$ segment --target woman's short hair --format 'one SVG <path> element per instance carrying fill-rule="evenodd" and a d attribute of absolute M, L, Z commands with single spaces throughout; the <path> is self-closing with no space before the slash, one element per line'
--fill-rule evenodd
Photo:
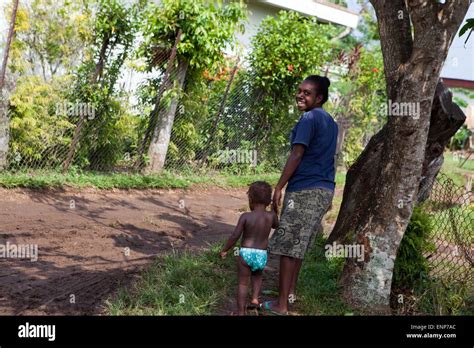
<path fill-rule="evenodd" d="M 309 75 L 304 81 L 312 83 L 317 86 L 317 94 L 319 94 L 323 95 L 323 99 L 321 104 L 324 104 L 328 99 L 328 90 L 330 85 L 330 81 L 327 77 L 323 76 L 315 75 Z"/>

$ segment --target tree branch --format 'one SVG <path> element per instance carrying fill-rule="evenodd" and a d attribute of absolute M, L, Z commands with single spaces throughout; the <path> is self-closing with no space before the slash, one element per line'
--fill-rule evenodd
<path fill-rule="evenodd" d="M 392 0 L 388 1 L 374 0 L 370 0 L 375 10 L 378 21 L 380 38 L 384 60 L 384 68 L 386 77 L 388 96 L 393 99 L 397 89 L 388 82 L 397 80 L 399 66 L 407 62 L 411 56 L 413 45 L 411 30 L 410 16 L 404 0 Z"/>
<path fill-rule="evenodd" d="M 443 6 L 443 4 L 438 4 L 433 0 L 407 0 L 407 5 L 413 25 L 415 37 L 415 42 L 420 34 L 427 35 L 430 31 L 425 29 L 431 26 L 435 26 L 437 23 L 437 16 L 439 5 Z"/>
<path fill-rule="evenodd" d="M 434 59 L 435 51 L 440 51 L 444 52 L 442 56 L 446 55 L 457 31 L 469 7 L 469 1 L 463 0 L 452 0 L 444 4 L 438 3 L 434 1 L 420 0 L 407 0 L 407 4 L 413 24 L 415 34 L 414 43 L 414 50 L 410 61 L 415 64 L 420 60 L 427 60 Z"/>
<path fill-rule="evenodd" d="M 443 6 L 443 24 L 448 23 L 446 24 L 455 25 L 450 20 L 453 16 L 455 17 L 454 22 L 458 23 L 459 17 L 462 14 L 461 22 L 464 17 L 466 12 L 469 7 L 471 2 L 466 0 L 448 0 Z"/>

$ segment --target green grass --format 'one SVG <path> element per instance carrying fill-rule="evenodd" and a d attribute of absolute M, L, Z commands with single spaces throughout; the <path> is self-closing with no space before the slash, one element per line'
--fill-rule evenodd
<path fill-rule="evenodd" d="M 305 257 L 299 278 L 297 290 L 298 298 L 297 310 L 300 314 L 307 315 L 352 315 L 353 311 L 344 303 L 340 295 L 340 290 L 338 284 L 338 278 L 342 271 L 344 259 L 340 258 L 335 258 L 327 259 L 324 254 L 325 239 L 319 236 L 313 248 Z"/>
<path fill-rule="evenodd" d="M 335 177 L 336 186 L 339 188 L 343 188 L 345 184 L 346 176 L 346 172 L 344 171 L 339 171 L 337 172 L 336 173 L 336 179 Z"/>
<path fill-rule="evenodd" d="M 115 296 L 106 301 L 107 308 L 106 312 L 110 315 L 212 315 L 218 307 L 235 289 L 235 275 L 232 271 L 235 263 L 231 256 L 222 261 L 218 256 L 219 245 L 217 245 L 199 255 L 192 255 L 188 253 L 173 254 L 159 258 L 143 272 L 139 280 L 129 289 L 122 288 Z"/>
<path fill-rule="evenodd" d="M 335 223 L 342 203 L 342 194 L 343 193 L 334 195 L 332 203 L 332 207 L 327 213 L 324 218 L 324 220 L 328 223 Z"/>
<path fill-rule="evenodd" d="M 423 282 L 417 290 L 417 293 L 423 293 L 419 300 L 418 309 L 421 313 L 425 313 L 431 315 L 474 315 L 472 286 L 470 287 L 464 283 L 458 283 L 452 282 L 448 283 L 432 280 Z"/>
<path fill-rule="evenodd" d="M 27 173 L 4 173 L 0 174 L 0 186 L 7 188 L 15 188 L 19 187 L 30 188 L 58 188 L 66 186 L 79 187 L 94 187 L 102 189 L 110 189 L 114 188 L 127 189 L 135 188 L 139 189 L 150 188 L 186 188 L 192 183 L 200 181 L 196 178 L 183 178 L 174 176 L 168 173 L 158 176 L 146 176 L 130 174 L 101 174 L 97 173 L 63 174 L 51 172 L 41 172 L 33 174 Z"/>
<path fill-rule="evenodd" d="M 80 188 L 89 187 L 94 187 L 100 189 L 181 189 L 188 188 L 195 184 L 205 184 L 214 185 L 222 187 L 244 187 L 258 180 L 264 180 L 275 186 L 280 176 L 280 173 L 251 174 L 239 175 L 223 173 L 204 174 L 200 173 L 193 173 L 188 171 L 183 174 L 179 172 L 165 171 L 158 175 L 147 175 L 128 173 L 112 173 L 108 174 L 92 172 L 83 172 L 62 174 L 59 172 L 47 170 L 39 170 L 28 172 L 4 172 L 0 173 L 0 187 L 9 188 L 32 188 L 36 189 L 55 188 L 61 188 L 67 186 Z M 337 173 L 336 178 L 337 185 L 344 185 L 345 177 L 345 173 Z"/>
<path fill-rule="evenodd" d="M 142 273 L 138 281 L 128 288 L 121 288 L 117 294 L 106 301 L 106 314 L 111 315 L 211 315 L 221 312 L 230 297 L 234 296 L 236 284 L 235 260 L 232 256 L 222 260 L 218 258 L 218 252 L 222 245 L 214 245 L 208 250 L 196 255 L 186 253 L 175 253 L 159 258 Z M 342 271 L 344 260 L 340 258 L 326 259 L 324 252 L 324 239 L 320 236 L 311 251 L 306 255 L 300 275 L 297 289 L 298 299 L 293 310 L 300 315 L 359 315 L 364 314 L 353 309 L 342 301 L 338 279 Z M 472 315 L 473 299 L 466 284 L 444 284 L 432 281 L 419 282 L 415 292 L 417 300 L 416 312 L 435 315 Z"/>
<path fill-rule="evenodd" d="M 397 308 L 392 308 L 397 314 L 408 315 L 474 315 L 474 294 L 472 286 L 467 280 L 463 282 L 456 282 L 431 278 L 423 278 L 416 282 L 412 290 L 406 291 L 398 289 L 392 295 L 392 306 L 400 294 L 405 293 L 405 300 L 403 304 L 396 303 Z"/>
<path fill-rule="evenodd" d="M 192 255 L 188 253 L 177 253 L 162 257 L 152 264 L 129 289 L 121 288 L 116 295 L 106 301 L 106 313 L 110 315 L 211 315 L 216 313 L 235 292 L 237 278 L 234 257 L 228 257 L 222 261 L 217 255 L 222 245 L 213 245 L 210 249 L 197 255 Z M 298 288 L 297 313 L 307 315 L 343 315 L 352 312 L 343 302 L 339 295 L 337 279 L 342 269 L 343 259 L 332 259 L 328 261 L 324 256 L 323 243 L 321 238 L 305 260 L 301 273 Z"/>
<path fill-rule="evenodd" d="M 458 283 L 466 281 L 466 279 L 473 279 L 474 273 L 466 259 L 464 264 L 460 264 L 460 262 L 455 259 L 453 259 L 457 261 L 446 260 L 440 259 L 435 259 L 430 261 L 431 278 L 439 280 L 449 283 Z M 462 255 L 463 251 L 459 249 L 459 254 Z"/>
<path fill-rule="evenodd" d="M 210 184 L 225 187 L 238 187 L 247 186 L 252 182 L 258 180 L 264 180 L 273 185 L 278 181 L 279 173 L 243 175 L 242 176 L 217 174 L 201 176 L 197 174 L 193 175 L 189 174 L 183 175 L 177 173 L 166 171 L 159 175 L 149 175 L 118 173 L 107 174 L 90 172 L 78 173 L 69 173 L 63 174 L 51 171 L 37 171 L 35 172 L 19 172 L 15 173 L 7 172 L 0 173 L 0 187 L 9 188 L 59 188 L 67 186 L 82 188 L 85 187 L 93 187 L 101 189 L 174 189 L 187 188 L 195 184 Z"/>
<path fill-rule="evenodd" d="M 106 301 L 106 314 L 111 315 L 214 315 L 235 292 L 236 283 L 235 262 L 233 257 L 229 257 L 225 260 L 220 260 L 216 254 L 222 245 L 215 245 L 208 250 L 196 256 L 188 253 L 173 254 L 159 258 L 143 272 L 139 280 L 128 289 L 121 288 L 116 295 Z M 298 286 L 298 300 L 294 310 L 301 315 L 357 315 L 361 314 L 344 303 L 341 297 L 338 281 L 344 263 L 343 259 L 326 259 L 324 255 L 324 240 L 320 237 L 312 250 L 307 255 L 300 274 Z M 465 284 L 446 284 L 425 281 L 419 284 L 417 291 L 417 313 L 436 315 L 472 315 L 473 298 Z"/>
<path fill-rule="evenodd" d="M 470 204 L 469 206 L 455 206 L 446 210 L 436 211 L 430 213 L 433 224 L 433 230 L 432 232 L 433 236 L 450 241 L 456 241 L 455 227 L 457 230 L 457 235 L 467 244 L 472 238 L 472 231 L 474 231 L 474 204 Z M 454 221 L 451 221 L 451 214 Z"/>
<path fill-rule="evenodd" d="M 461 186 L 465 186 L 467 181 L 467 177 L 474 174 L 474 154 L 461 168 L 460 166 L 463 160 L 456 159 L 451 152 L 446 151 L 444 154 L 444 162 L 441 171 L 451 179 L 453 180 L 456 185 Z"/>

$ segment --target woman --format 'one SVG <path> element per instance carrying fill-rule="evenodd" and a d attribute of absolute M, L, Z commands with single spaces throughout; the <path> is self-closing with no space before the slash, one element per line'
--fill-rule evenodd
<path fill-rule="evenodd" d="M 263 309 L 278 314 L 288 314 L 288 299 L 295 299 L 295 291 L 298 276 L 304 256 L 313 243 L 323 216 L 330 207 L 334 193 L 336 164 L 335 159 L 338 130 L 337 124 L 333 119 L 322 107 L 328 99 L 328 90 L 330 83 L 328 78 L 315 75 L 311 75 L 300 84 L 296 96 L 296 101 L 298 109 L 305 112 L 291 132 L 291 152 L 278 183 L 275 188 L 272 201 L 275 209 L 280 205 L 282 188 L 287 184 L 280 224 L 270 240 L 269 251 L 273 254 L 280 255 L 279 301 L 266 302 L 261 305 Z"/>

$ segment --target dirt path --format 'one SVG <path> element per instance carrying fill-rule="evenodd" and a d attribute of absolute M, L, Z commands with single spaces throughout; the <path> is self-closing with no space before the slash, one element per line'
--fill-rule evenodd
<path fill-rule="evenodd" d="M 91 189 L 83 190 L 0 190 L 0 245 L 36 244 L 38 248 L 38 260 L 0 257 L 0 315 L 86 315 L 103 313 L 102 301 L 120 286 L 129 284 L 143 267 L 150 263 L 156 255 L 182 248 L 194 250 L 205 247 L 210 243 L 223 239 L 230 233 L 240 214 L 247 207 L 245 189 L 224 189 L 213 187 L 212 189 L 198 188 L 191 190 L 103 191 Z"/>

